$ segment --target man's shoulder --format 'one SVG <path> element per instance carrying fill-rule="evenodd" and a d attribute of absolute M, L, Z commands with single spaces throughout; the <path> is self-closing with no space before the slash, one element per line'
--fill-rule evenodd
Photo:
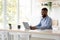
<path fill-rule="evenodd" d="M 51 20 L 52 20 L 51 17 L 47 16 L 48 19 Z"/>

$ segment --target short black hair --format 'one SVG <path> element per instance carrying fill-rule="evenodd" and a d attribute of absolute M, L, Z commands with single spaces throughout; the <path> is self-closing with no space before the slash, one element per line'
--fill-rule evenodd
<path fill-rule="evenodd" d="M 48 11 L 48 9 L 46 8 L 42 8 L 42 10 L 44 10 Z"/>

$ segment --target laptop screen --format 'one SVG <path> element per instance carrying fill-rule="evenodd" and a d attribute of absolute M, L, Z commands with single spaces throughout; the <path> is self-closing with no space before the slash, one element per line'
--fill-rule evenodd
<path fill-rule="evenodd" d="M 26 29 L 30 29 L 30 27 L 28 23 L 29 22 L 23 22 L 23 24 L 25 28 Z"/>

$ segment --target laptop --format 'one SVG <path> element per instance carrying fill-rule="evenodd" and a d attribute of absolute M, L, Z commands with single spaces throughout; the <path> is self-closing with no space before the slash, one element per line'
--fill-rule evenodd
<path fill-rule="evenodd" d="M 29 22 L 23 22 L 23 24 L 25 28 L 26 29 L 30 29 L 30 27 L 28 23 Z"/>

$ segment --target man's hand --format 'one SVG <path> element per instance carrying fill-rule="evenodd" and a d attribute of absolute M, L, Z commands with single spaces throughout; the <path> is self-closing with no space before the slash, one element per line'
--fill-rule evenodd
<path fill-rule="evenodd" d="M 33 30 L 38 29 L 34 26 L 30 26 L 30 29 Z"/>

